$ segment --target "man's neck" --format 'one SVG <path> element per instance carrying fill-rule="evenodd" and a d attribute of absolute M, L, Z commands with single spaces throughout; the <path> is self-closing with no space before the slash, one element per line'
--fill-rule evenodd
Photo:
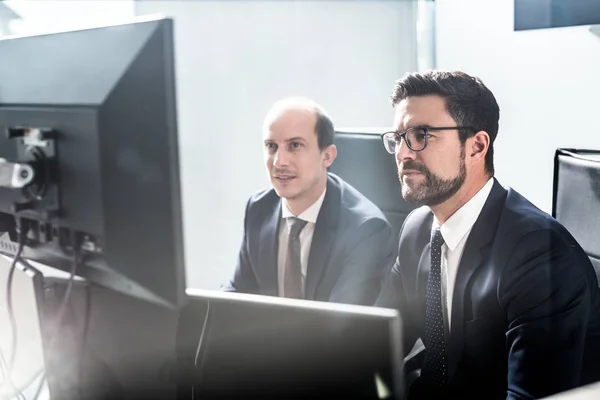
<path fill-rule="evenodd" d="M 454 213 L 462 207 L 483 188 L 490 178 L 489 176 L 485 175 L 484 176 L 471 182 L 466 182 L 455 195 L 443 203 L 435 206 L 430 207 L 440 225 L 444 224 Z"/>
<path fill-rule="evenodd" d="M 294 216 L 298 216 L 304 212 L 316 202 L 325 190 L 326 186 L 326 180 L 325 180 L 317 185 L 308 193 L 304 193 L 304 195 L 299 198 L 284 198 L 283 203 Z"/>

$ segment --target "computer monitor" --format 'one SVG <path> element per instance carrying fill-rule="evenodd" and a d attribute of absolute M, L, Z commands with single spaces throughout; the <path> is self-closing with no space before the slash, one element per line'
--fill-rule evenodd
<path fill-rule="evenodd" d="M 281 399 L 336 398 L 402 398 L 400 318 L 396 310 L 234 293 L 188 289 L 190 303 L 182 312 L 178 329 L 177 349 L 182 387 L 179 398 L 190 398 L 191 391 L 194 399 L 237 399 L 242 398 Z"/>
<path fill-rule="evenodd" d="M 144 19 L 124 24 L 57 33 L 0 39 L 0 183 L 0 230 L 9 231 L 0 242 L 0 252 L 14 256 L 18 252 L 21 233 L 29 228 L 21 256 L 68 272 L 76 265 L 77 275 L 108 288 L 172 308 L 180 307 L 185 297 L 185 284 L 174 73 L 173 22 L 169 19 Z"/>

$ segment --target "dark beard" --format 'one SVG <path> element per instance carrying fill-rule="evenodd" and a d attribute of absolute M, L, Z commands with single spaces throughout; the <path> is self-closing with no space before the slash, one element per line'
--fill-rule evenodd
<path fill-rule="evenodd" d="M 403 169 L 410 170 L 415 170 L 423 173 L 425 180 L 416 190 L 410 190 L 406 193 L 403 186 L 402 195 L 407 202 L 420 205 L 435 206 L 443 203 L 457 193 L 464 183 L 466 178 L 466 167 L 464 158 L 465 152 L 465 145 L 462 146 L 460 159 L 459 174 L 455 177 L 451 179 L 445 180 L 432 173 L 423 165 L 410 162 L 403 164 Z M 401 172 L 399 170 L 400 184 L 404 186 L 401 176 Z"/>

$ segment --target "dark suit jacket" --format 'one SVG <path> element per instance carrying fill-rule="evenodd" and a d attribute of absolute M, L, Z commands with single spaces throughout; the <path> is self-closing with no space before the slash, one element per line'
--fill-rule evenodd
<path fill-rule="evenodd" d="M 551 217 L 538 209 L 514 190 L 505 190 L 496 180 L 488 199 L 467 240 L 458 271 L 452 302 L 451 331 L 448 340 L 448 384 L 443 398 L 480 399 L 525 399 L 538 398 L 569 389 L 600 378 L 598 373 L 600 361 L 600 295 L 594 271 L 588 257 L 567 230 Z M 403 320 L 404 348 L 409 351 L 424 332 L 425 300 L 426 283 L 430 265 L 430 237 L 433 215 L 429 208 L 421 207 L 407 217 L 400 235 L 398 257 L 376 305 L 399 309 Z M 432 398 L 425 383 L 419 379 L 410 388 L 411 398 Z"/>
<path fill-rule="evenodd" d="M 305 286 L 306 299 L 311 300 L 367 305 L 373 305 L 381 289 L 382 284 L 392 265 L 395 254 L 395 242 L 397 238 L 393 238 L 391 228 L 381 211 L 370 201 L 355 189 L 334 174 L 328 173 L 326 194 L 317 219 L 309 256 Z M 222 289 L 229 291 L 278 296 L 278 270 L 277 263 L 282 201 L 272 188 L 252 196 L 247 203 L 244 228 L 244 235 L 234 276 Z"/>

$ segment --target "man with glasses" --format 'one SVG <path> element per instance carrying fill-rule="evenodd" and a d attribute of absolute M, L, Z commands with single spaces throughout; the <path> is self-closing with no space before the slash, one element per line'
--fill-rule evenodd
<path fill-rule="evenodd" d="M 268 175 L 273 187 L 256 194 L 249 199 L 246 208 L 243 239 L 235 272 L 230 282 L 224 286 L 224 290 L 257 294 L 362 305 L 373 305 L 395 257 L 395 240 L 390 226 L 381 211 L 370 201 L 342 179 L 326 171 L 336 157 L 333 124 L 323 108 L 309 99 L 289 98 L 277 102 L 266 116 L 263 131 L 264 158 Z"/>
<path fill-rule="evenodd" d="M 406 75 L 395 83 L 392 100 L 395 111 L 394 131 L 381 135 L 385 148 L 395 156 L 404 199 L 422 206 L 408 216 L 401 231 L 397 258 L 376 305 L 399 309 L 403 320 L 404 350 L 411 350 L 419 338 L 423 341 L 424 351 L 407 363 L 421 367 L 420 375 L 410 386 L 409 398 L 512 399 L 540 398 L 600 379 L 600 293 L 592 265 L 583 250 L 566 229 L 515 191 L 503 188 L 494 177 L 493 144 L 498 132 L 499 108 L 493 95 L 481 80 L 461 72 L 432 71 Z"/>

